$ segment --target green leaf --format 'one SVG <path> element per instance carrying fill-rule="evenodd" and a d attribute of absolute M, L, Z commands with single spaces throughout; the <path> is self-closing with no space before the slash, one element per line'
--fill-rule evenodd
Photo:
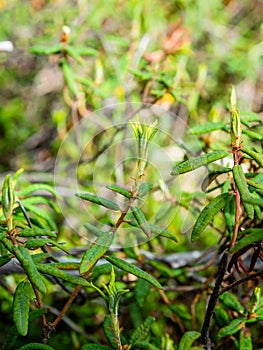
<path fill-rule="evenodd" d="M 29 49 L 30 52 L 35 54 L 42 55 L 46 55 L 57 54 L 61 52 L 63 48 L 62 44 L 60 43 L 52 46 L 46 46 L 48 47 L 42 46 L 34 46 Z"/>
<path fill-rule="evenodd" d="M 93 280 L 99 277 L 104 274 L 109 275 L 112 269 L 112 264 L 108 263 L 106 263 L 96 266 L 94 266 L 90 275 L 89 274 L 89 279 L 92 280 Z"/>
<path fill-rule="evenodd" d="M 77 46 L 79 47 L 74 48 L 75 52 L 79 55 L 86 56 L 96 56 L 98 52 L 94 49 L 90 47 L 81 47 Z"/>
<path fill-rule="evenodd" d="M 28 276 L 32 284 L 34 284 L 39 291 L 43 293 L 46 293 L 46 287 L 32 259 L 32 258 L 27 249 L 20 245 L 13 248 L 14 253 L 16 257 L 19 261 L 25 272 Z"/>
<path fill-rule="evenodd" d="M 261 118 L 260 117 L 257 113 L 251 112 L 241 112 L 241 121 L 244 122 L 242 121 L 249 122 L 261 122 Z"/>
<path fill-rule="evenodd" d="M 106 315 L 104 319 L 103 326 L 104 333 L 109 343 L 113 349 L 118 349 L 118 345 L 115 337 L 114 330 L 114 326 L 112 322 L 111 316 L 110 315 Z"/>
<path fill-rule="evenodd" d="M 39 253 L 31 255 L 32 259 L 36 265 L 36 263 L 39 263 L 44 260 L 49 258 L 53 258 L 51 254 L 47 253 Z"/>
<path fill-rule="evenodd" d="M 54 188 L 51 186 L 47 184 L 39 183 L 40 184 L 35 184 L 27 186 L 26 188 L 18 192 L 18 196 L 19 198 L 28 196 L 28 195 L 33 193 L 36 192 L 42 192 L 42 191 L 51 193 L 52 194 L 56 197 L 58 197 L 58 195 Z"/>
<path fill-rule="evenodd" d="M 151 233 L 151 231 L 150 226 L 145 217 L 143 213 L 139 208 L 132 206 L 131 205 L 130 209 L 139 226 L 146 235 L 148 237 L 150 237 Z"/>
<path fill-rule="evenodd" d="M 224 173 L 230 172 L 233 169 L 229 168 L 223 168 L 215 170 L 209 172 L 207 176 L 206 176 L 202 182 L 202 183 L 201 187 L 202 191 L 206 191 L 207 187 L 220 175 Z"/>
<path fill-rule="evenodd" d="M 112 350 L 112 347 L 104 346 L 106 345 L 92 344 L 87 344 L 83 346 L 82 345 L 81 350 Z"/>
<path fill-rule="evenodd" d="M 185 332 L 181 339 L 179 343 L 178 350 L 187 350 L 191 349 L 191 347 L 194 341 L 199 338 L 201 334 L 200 332 L 192 331 L 188 331 L 186 332 Z"/>
<path fill-rule="evenodd" d="M 129 343 L 136 346 L 136 342 L 140 342 L 145 340 L 147 337 L 151 329 L 152 324 L 155 320 L 155 318 L 151 316 L 148 316 L 145 321 L 136 328 L 131 337 Z"/>
<path fill-rule="evenodd" d="M 254 210 L 253 206 L 245 201 L 243 200 L 250 196 L 250 194 L 244 173 L 241 165 L 234 165 L 233 170 L 233 176 L 237 187 L 240 194 L 241 200 L 243 204 L 249 219 L 253 220 L 254 216 Z"/>
<path fill-rule="evenodd" d="M 245 147 L 243 147 L 242 150 L 242 152 L 248 155 L 255 160 L 258 164 L 259 165 L 262 167 L 263 167 L 263 158 L 262 154 L 261 154 L 258 152 L 253 151 Z"/>
<path fill-rule="evenodd" d="M 252 339 L 250 334 L 246 334 L 241 330 L 240 334 L 239 343 L 239 350 L 253 350 L 253 346 Z"/>
<path fill-rule="evenodd" d="M 3 213 L 6 219 L 7 219 L 12 215 L 13 207 L 15 201 L 15 197 L 11 179 L 11 175 L 10 174 L 5 177 L 2 189 L 2 196 L 1 200 L 3 211 Z"/>
<path fill-rule="evenodd" d="M 263 240 L 263 228 L 251 228 L 247 229 L 242 232 L 243 238 L 240 239 L 230 251 L 232 253 L 234 253 L 238 251 L 243 249 L 245 247 L 257 242 L 261 242 L 259 241 Z"/>
<path fill-rule="evenodd" d="M 214 313 L 214 315 L 217 326 L 221 328 L 230 323 L 230 319 L 228 313 L 221 307 L 216 307 Z"/>
<path fill-rule="evenodd" d="M 217 150 L 219 151 L 214 151 L 210 153 L 201 155 L 201 156 L 195 158 L 189 159 L 178 164 L 176 164 L 175 168 L 172 170 L 171 175 L 176 175 L 185 173 L 196 169 L 200 167 L 215 161 L 223 158 L 229 155 L 229 153 L 225 151 L 221 150 Z"/>
<path fill-rule="evenodd" d="M 29 249 L 34 248 L 38 248 L 44 246 L 48 244 L 54 246 L 63 251 L 69 254 L 69 251 L 61 244 L 49 238 L 31 238 L 33 239 L 28 239 L 25 244 L 25 247 Z"/>
<path fill-rule="evenodd" d="M 67 270 L 79 270 L 80 264 L 80 262 L 68 261 L 70 262 L 59 262 L 49 263 L 49 266 L 54 267 L 58 269 Z"/>
<path fill-rule="evenodd" d="M 30 302 L 31 286 L 29 281 L 23 281 L 18 284 L 18 285 L 15 292 L 13 304 L 13 318 L 19 334 L 25 337 L 28 331 L 28 320 L 29 316 Z"/>
<path fill-rule="evenodd" d="M 66 48 L 66 52 L 80 64 L 82 65 L 84 62 L 83 58 L 80 55 L 77 50 L 73 47 L 68 45 Z"/>
<path fill-rule="evenodd" d="M 43 236 L 47 236 L 56 238 L 57 236 L 56 232 L 47 229 L 37 228 L 27 228 L 25 229 L 24 229 L 19 232 L 19 236 L 22 237 L 30 237 Z"/>
<path fill-rule="evenodd" d="M 97 237 L 102 236 L 105 232 L 100 230 L 95 226 L 89 223 L 85 223 L 84 226 L 85 228 L 93 234 L 97 236 Z"/>
<path fill-rule="evenodd" d="M 62 62 L 62 69 L 66 83 L 69 89 L 73 94 L 76 98 L 78 96 L 79 92 L 78 86 L 77 86 L 76 82 L 76 78 L 74 73 L 70 64 L 68 64 L 65 60 L 63 61 Z"/>
<path fill-rule="evenodd" d="M 4 339 L 1 350 L 12 350 L 15 348 L 15 344 L 19 334 L 15 325 L 11 327 L 10 327 Z M 41 308 L 43 309 L 38 309 L 32 310 L 29 314 L 29 324 L 34 321 L 41 316 L 46 313 L 46 309 L 45 309 Z"/>
<path fill-rule="evenodd" d="M 52 266 L 49 264 L 36 264 L 37 269 L 42 273 L 45 274 L 51 275 L 71 283 L 73 284 L 80 285 L 85 287 L 89 287 L 90 285 L 90 283 L 83 278 L 79 276 L 76 276 L 64 271 Z"/>
<path fill-rule="evenodd" d="M 243 328 L 245 324 L 244 319 L 243 317 L 238 317 L 230 322 L 230 324 L 224 327 L 219 330 L 218 335 L 219 338 L 228 336 L 232 336 L 233 335 Z"/>
<path fill-rule="evenodd" d="M 108 199 L 101 197 L 88 193 L 77 193 L 76 196 L 84 200 L 90 201 L 91 202 L 105 207 L 112 210 L 118 211 L 119 209 L 118 205 L 114 202 Z"/>
<path fill-rule="evenodd" d="M 54 348 L 48 345 L 40 343 L 29 343 L 25 345 L 24 345 L 17 350 L 55 350 Z"/>
<path fill-rule="evenodd" d="M 160 227 L 153 224 L 149 224 L 151 232 L 154 234 L 156 234 L 169 239 L 173 240 L 174 242 L 178 242 L 178 240 L 175 236 L 175 235 L 170 232 L 169 231 L 165 229 Z"/>
<path fill-rule="evenodd" d="M 234 196 L 228 193 L 224 193 L 211 200 L 211 201 L 202 211 L 197 219 L 193 228 L 191 238 L 192 242 L 196 240 L 215 216 L 233 197 Z"/>
<path fill-rule="evenodd" d="M 224 122 L 208 122 L 210 123 L 206 123 L 198 125 L 195 126 L 190 129 L 190 133 L 196 135 L 198 135 L 212 132 L 213 131 L 224 129 L 226 127 L 226 123 Z"/>
<path fill-rule="evenodd" d="M 231 238 L 232 236 L 234 231 L 235 221 L 235 215 L 236 211 L 235 204 L 235 199 L 233 196 L 232 199 L 225 205 L 224 210 L 224 214 L 226 225 L 230 235 Z"/>
<path fill-rule="evenodd" d="M 219 298 L 226 306 L 240 314 L 243 314 L 245 310 L 243 306 L 240 303 L 236 297 L 231 293 L 226 291 L 222 294 L 221 294 Z"/>
<path fill-rule="evenodd" d="M 102 235 L 102 236 L 98 237 L 91 247 L 87 250 L 82 258 L 80 268 L 80 272 L 81 274 L 85 273 L 91 269 L 96 263 L 108 250 L 113 240 L 114 236 L 115 235 L 111 232 L 107 232 Z"/>
<path fill-rule="evenodd" d="M 144 183 L 141 183 L 138 189 L 138 192 L 139 196 L 144 196 L 150 192 L 153 188 L 153 187 L 152 183 L 146 182 L 142 182 Z"/>
<path fill-rule="evenodd" d="M 124 188 L 116 185 L 109 185 L 105 187 L 108 188 L 110 190 L 120 194 L 126 197 L 127 198 L 131 198 L 132 196 L 131 192 Z"/>
<path fill-rule="evenodd" d="M 113 256 L 106 256 L 106 258 L 108 261 L 122 270 L 132 274 L 147 281 L 156 287 L 160 289 L 162 289 L 162 287 L 158 281 L 150 275 L 136 266 L 123 260 Z"/>
<path fill-rule="evenodd" d="M 244 202 L 247 203 L 254 205 L 257 205 L 263 207 L 263 199 L 250 196 L 246 197 L 244 197 L 243 200 L 243 204 Z"/>
<path fill-rule="evenodd" d="M 263 136 L 260 134 L 254 131 L 246 129 L 243 129 L 243 133 L 252 139 L 256 140 L 261 141 L 263 140 Z"/>

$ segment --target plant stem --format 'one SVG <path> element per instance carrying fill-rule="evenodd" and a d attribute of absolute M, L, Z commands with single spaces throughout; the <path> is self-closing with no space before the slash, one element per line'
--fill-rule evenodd
<path fill-rule="evenodd" d="M 202 344 L 204 344 L 206 349 L 210 350 L 211 348 L 209 333 L 210 324 L 213 316 L 214 311 L 218 297 L 220 294 L 220 288 L 226 271 L 228 259 L 228 254 L 229 253 L 225 252 L 220 262 L 219 267 L 218 275 L 215 284 L 212 294 L 209 301 L 207 309 L 203 326 L 201 332 L 201 340 Z"/>

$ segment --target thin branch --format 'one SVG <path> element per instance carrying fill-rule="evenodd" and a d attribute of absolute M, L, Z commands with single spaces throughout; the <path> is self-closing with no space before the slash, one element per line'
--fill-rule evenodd
<path fill-rule="evenodd" d="M 210 298 L 207 309 L 203 326 L 201 332 L 201 340 L 202 344 L 204 344 L 206 349 L 210 350 L 211 348 L 209 333 L 210 324 L 212 320 L 213 315 L 217 300 L 220 293 L 219 291 L 226 271 L 228 259 L 228 254 L 229 253 L 225 252 L 220 262 L 219 267 L 218 275 L 216 281 L 213 291 L 213 292 Z"/>
<path fill-rule="evenodd" d="M 259 271 L 246 277 L 234 282 L 235 283 L 233 283 L 226 287 L 222 288 L 219 294 L 220 295 L 227 291 L 232 289 L 237 286 L 247 281 L 255 279 L 263 275 L 263 271 Z"/>

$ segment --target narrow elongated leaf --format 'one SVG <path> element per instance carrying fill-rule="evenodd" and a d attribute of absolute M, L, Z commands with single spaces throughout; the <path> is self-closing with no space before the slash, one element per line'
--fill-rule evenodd
<path fill-rule="evenodd" d="M 56 232 L 47 229 L 37 228 L 27 228 L 25 229 L 24 229 L 19 232 L 19 236 L 24 237 L 32 237 L 43 236 L 47 236 L 56 238 L 57 236 Z"/>
<path fill-rule="evenodd" d="M 263 140 L 263 136 L 260 134 L 254 131 L 246 129 L 243 129 L 243 133 L 251 138 L 256 140 L 261 141 Z"/>
<path fill-rule="evenodd" d="M 147 281 L 156 287 L 160 289 L 162 289 L 162 287 L 158 281 L 150 275 L 136 266 L 123 260 L 113 256 L 107 256 L 106 259 L 111 263 L 120 269 L 127 272 L 132 274 Z"/>
<path fill-rule="evenodd" d="M 29 343 L 25 345 L 24 345 L 17 350 L 55 350 L 54 348 L 48 345 L 40 343 Z"/>
<path fill-rule="evenodd" d="M 234 196 L 228 193 L 223 193 L 218 196 L 211 201 L 202 211 L 197 219 L 193 228 L 191 238 L 192 242 L 196 240 L 204 230 L 214 217 L 233 197 Z"/>
<path fill-rule="evenodd" d="M 73 71 L 71 66 L 65 61 L 63 61 L 62 64 L 62 68 L 64 76 L 66 82 L 68 87 L 73 94 L 74 96 L 78 96 L 79 92 L 78 85 L 77 87 L 75 75 Z"/>
<path fill-rule="evenodd" d="M 104 346 L 106 345 L 92 344 L 87 344 L 83 346 L 82 345 L 81 350 L 112 350 L 112 347 Z"/>
<path fill-rule="evenodd" d="M 242 234 L 244 237 L 240 239 L 230 251 L 232 252 L 230 253 L 234 253 L 244 248 L 245 247 L 257 242 L 261 242 L 259 241 L 263 240 L 263 228 L 250 228 L 248 229 L 243 231 Z"/>
<path fill-rule="evenodd" d="M 213 131 L 224 129 L 226 127 L 226 123 L 224 122 L 208 122 L 210 123 L 206 123 L 198 125 L 195 126 L 190 129 L 190 133 L 196 135 L 198 135 L 212 132 Z"/>
<path fill-rule="evenodd" d="M 247 183 L 248 185 L 260 190 L 261 191 L 263 191 L 263 185 L 257 183 L 251 180 L 247 180 Z"/>
<path fill-rule="evenodd" d="M 25 244 L 25 247 L 29 249 L 34 248 L 38 248 L 44 246 L 48 244 L 54 246 L 63 251 L 64 251 L 69 254 L 69 251 L 61 244 L 60 244 L 53 240 L 49 238 L 31 238 L 33 239 L 28 239 Z"/>
<path fill-rule="evenodd" d="M 261 118 L 260 117 L 257 113 L 251 112 L 241 112 L 241 121 L 252 122 L 261 122 Z"/>
<path fill-rule="evenodd" d="M 36 287 L 40 292 L 45 293 L 46 293 L 46 287 L 33 261 L 31 256 L 27 250 L 27 249 L 20 245 L 18 246 L 13 248 L 14 254 L 15 252 L 16 257 L 19 261 L 25 272 L 28 276 L 30 280 Z"/>
<path fill-rule="evenodd" d="M 90 283 L 83 278 L 79 276 L 76 276 L 64 271 L 52 266 L 49 264 L 36 264 L 37 269 L 42 273 L 57 277 L 73 284 L 80 285 L 85 287 L 89 287 L 90 285 Z"/>
<path fill-rule="evenodd" d="M 114 328 L 111 317 L 110 315 L 106 315 L 104 319 L 103 326 L 104 333 L 108 341 L 112 348 L 112 349 L 116 349 L 118 348 L 118 344 L 114 333 Z"/>
<path fill-rule="evenodd" d="M 243 200 L 243 204 L 244 202 L 247 203 L 254 205 L 257 205 L 263 207 L 263 199 L 250 196 L 246 197 L 244 197 Z"/>
<path fill-rule="evenodd" d="M 230 324 L 220 329 L 218 333 L 218 337 L 222 337 L 231 336 L 238 332 L 239 330 L 243 328 L 245 324 L 244 319 L 243 317 L 239 317 L 233 320 L 232 320 Z"/>
<path fill-rule="evenodd" d="M 47 184 L 46 184 L 38 183 L 40 184 L 35 184 L 27 186 L 27 187 L 22 190 L 18 192 L 18 196 L 20 197 L 24 197 L 35 192 L 42 192 L 42 191 L 51 193 L 52 194 L 56 197 L 58 197 L 58 195 L 53 187 Z"/>
<path fill-rule="evenodd" d="M 76 52 L 80 55 L 85 56 L 96 56 L 98 52 L 97 51 L 96 49 L 89 47 L 81 47 L 77 46 L 79 47 L 74 48 Z"/>
<path fill-rule="evenodd" d="M 214 314 L 215 320 L 218 326 L 221 328 L 229 324 L 230 322 L 230 318 L 227 312 L 224 308 L 218 306 L 218 307 L 215 308 Z"/>
<path fill-rule="evenodd" d="M 32 259 L 33 259 L 34 263 L 39 263 L 44 260 L 49 258 L 53 258 L 54 259 L 54 257 L 52 257 L 52 255 L 48 253 L 39 253 L 31 255 Z"/>
<path fill-rule="evenodd" d="M 40 46 L 35 46 L 30 48 L 29 51 L 32 53 L 40 55 L 46 55 L 57 54 L 61 52 L 62 50 L 62 44 L 60 43 L 55 45 L 46 47 Z"/>
<path fill-rule="evenodd" d="M 176 175 L 185 173 L 196 169 L 200 167 L 215 161 L 223 158 L 229 155 L 229 153 L 225 151 L 221 150 L 217 151 L 215 151 L 210 153 L 199 156 L 195 158 L 189 159 L 185 161 L 181 162 L 175 166 L 176 167 L 172 170 L 171 175 Z"/>
<path fill-rule="evenodd" d="M 68 45 L 66 49 L 67 53 L 72 57 L 80 64 L 82 65 L 84 62 L 83 58 L 82 58 L 74 47 Z"/>
<path fill-rule="evenodd" d="M 102 235 L 102 236 L 98 237 L 91 247 L 87 250 L 82 258 L 80 268 L 80 273 L 82 274 L 86 272 L 91 269 L 102 256 L 106 253 L 110 246 L 113 240 L 114 236 L 115 235 L 111 232 L 107 232 Z"/>
<path fill-rule="evenodd" d="M 241 165 L 234 165 L 233 170 L 233 175 L 235 182 L 236 185 L 240 194 L 241 200 L 243 204 L 247 214 L 250 219 L 253 220 L 254 216 L 254 207 L 249 203 L 243 200 L 250 196 L 250 194 L 244 173 L 242 168 Z"/>
<path fill-rule="evenodd" d="M 17 328 L 19 334 L 25 337 L 28 331 L 28 320 L 29 316 L 30 302 L 31 286 L 29 281 L 23 281 L 18 284 L 18 285 L 15 292 L 13 304 L 13 314 L 14 322 Z"/>
<path fill-rule="evenodd" d="M 100 230 L 95 226 L 89 223 L 85 223 L 84 226 L 85 228 L 93 234 L 94 234 L 98 237 L 104 234 L 105 232 Z"/>
<path fill-rule="evenodd" d="M 92 280 L 93 280 L 104 274 L 108 275 L 109 274 L 111 273 L 112 269 L 112 264 L 108 263 L 106 263 L 96 266 L 94 266 L 90 275 L 89 274 L 89 279 Z"/>
<path fill-rule="evenodd" d="M 236 297 L 231 293 L 227 291 L 220 295 L 219 299 L 227 306 L 233 310 L 239 313 L 239 314 L 243 314 L 245 310 L 243 306 L 240 303 Z"/>
<path fill-rule="evenodd" d="M 76 196 L 82 199 L 105 207 L 112 210 L 118 211 L 119 209 L 118 205 L 114 202 L 106 198 L 105 198 L 88 193 L 77 193 Z"/>
<path fill-rule="evenodd" d="M 3 213 L 6 219 L 7 219 L 11 216 L 13 209 L 15 198 L 13 187 L 11 179 L 11 175 L 7 175 L 4 180 L 3 186 L 2 189 L 2 196 L 1 200 L 3 211 Z"/>
<path fill-rule="evenodd" d="M 72 262 L 74 261 L 70 262 L 70 261 L 68 262 L 59 262 L 49 263 L 49 266 L 54 267 L 58 269 L 65 270 L 79 270 L 80 264 L 80 262 Z"/>
<path fill-rule="evenodd" d="M 224 214 L 226 225 L 230 235 L 231 238 L 232 236 L 234 231 L 235 221 L 235 215 L 236 211 L 235 204 L 235 199 L 234 197 L 225 205 L 224 210 Z"/>
<path fill-rule="evenodd" d="M 137 342 L 140 342 L 145 340 L 149 333 L 151 329 L 152 324 L 155 320 L 155 318 L 151 316 L 148 316 L 145 321 L 136 328 L 132 335 L 130 339 L 130 344 L 133 345 Z"/>
<path fill-rule="evenodd" d="M 156 234 L 169 239 L 173 240 L 174 242 L 178 242 L 178 241 L 174 234 L 173 234 L 167 230 L 153 224 L 149 224 L 151 232 L 154 234 Z"/>
<path fill-rule="evenodd" d="M 178 350 L 187 350 L 191 349 L 191 347 L 194 341 L 199 338 L 201 334 L 200 332 L 192 331 L 187 331 L 189 332 L 185 332 L 181 339 L 179 343 Z"/>
<path fill-rule="evenodd" d="M 259 153 L 251 150 L 245 147 L 243 147 L 242 150 L 242 152 L 248 155 L 252 158 L 262 167 L 263 167 L 263 158 L 262 154 Z"/>
<path fill-rule="evenodd" d="M 130 208 L 134 217 L 136 220 L 139 226 L 142 230 L 147 236 L 148 237 L 150 237 L 151 233 L 151 231 L 150 226 L 145 217 L 143 213 L 139 208 L 131 206 Z"/>
<path fill-rule="evenodd" d="M 108 188 L 110 190 L 120 194 L 126 197 L 127 198 L 131 198 L 132 196 L 131 192 L 124 188 L 116 185 L 110 185 L 105 187 Z"/>

